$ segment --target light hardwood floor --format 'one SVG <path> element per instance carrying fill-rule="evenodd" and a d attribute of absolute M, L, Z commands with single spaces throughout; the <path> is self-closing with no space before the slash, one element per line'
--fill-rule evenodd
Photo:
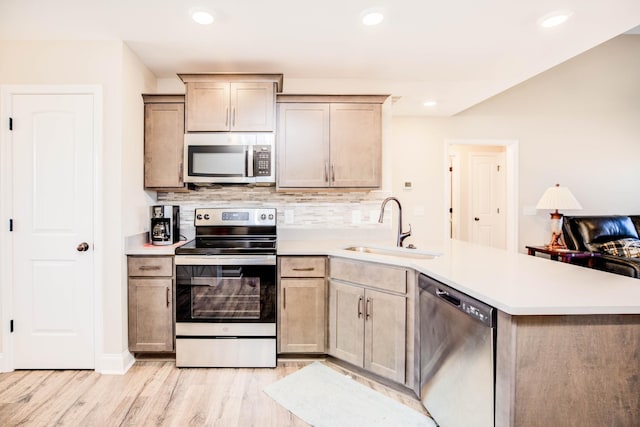
<path fill-rule="evenodd" d="M 16 371 L 0 374 L 0 426 L 222 426 L 226 427 L 239 426 L 308 426 L 277 403 L 261 391 L 265 386 L 305 366 L 311 362 L 293 361 L 280 361 L 276 369 L 194 369 L 176 368 L 173 361 L 139 361 L 124 375 L 102 375 L 91 371 L 55 370 Z M 350 372 L 356 380 L 421 412 L 427 414 L 417 399 Z M 325 360 L 327 365 L 341 372 L 349 372 Z"/>

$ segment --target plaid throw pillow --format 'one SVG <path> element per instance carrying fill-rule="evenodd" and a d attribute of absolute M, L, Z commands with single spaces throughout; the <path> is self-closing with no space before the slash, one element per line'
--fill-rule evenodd
<path fill-rule="evenodd" d="M 600 248 L 600 252 L 612 255 L 626 257 L 640 257 L 640 240 L 633 238 L 626 238 L 612 241 L 601 244 Z"/>

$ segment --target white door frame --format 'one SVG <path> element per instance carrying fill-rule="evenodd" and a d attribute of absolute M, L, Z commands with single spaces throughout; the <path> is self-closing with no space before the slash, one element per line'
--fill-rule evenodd
<path fill-rule="evenodd" d="M 449 163 L 450 149 L 452 145 L 472 145 L 495 146 L 504 146 L 506 149 L 506 207 L 507 211 L 506 222 L 506 250 L 510 252 L 516 252 L 518 247 L 518 179 L 519 175 L 518 166 L 518 140 L 496 139 L 448 139 L 444 141 L 444 158 L 443 162 L 445 174 L 444 184 L 444 199 L 447 203 L 447 210 L 451 205 L 451 185 L 449 177 Z M 445 240 L 449 240 L 449 215 L 446 215 L 446 220 L 444 223 L 444 232 Z"/>
<path fill-rule="evenodd" d="M 13 291 L 12 286 L 13 266 L 9 256 L 12 250 L 13 238 L 8 226 L 13 210 L 12 202 L 13 174 L 12 166 L 11 135 L 9 128 L 9 117 L 12 109 L 10 99 L 12 95 L 27 94 L 87 94 L 93 96 L 94 138 L 93 160 L 94 166 L 94 192 L 93 211 L 94 241 L 92 245 L 94 252 L 94 353 L 94 369 L 100 373 L 101 369 L 99 364 L 103 350 L 103 304 L 102 291 L 103 287 L 102 272 L 103 243 L 102 224 L 102 148 L 103 144 L 102 137 L 103 112 L 102 87 L 98 85 L 2 85 L 0 89 L 1 114 L 0 149 L 0 217 L 2 221 L 0 225 L 0 310 L 2 347 L 0 351 L 0 372 L 14 371 L 13 348 L 12 336 L 9 332 L 9 325 L 13 315 Z"/>

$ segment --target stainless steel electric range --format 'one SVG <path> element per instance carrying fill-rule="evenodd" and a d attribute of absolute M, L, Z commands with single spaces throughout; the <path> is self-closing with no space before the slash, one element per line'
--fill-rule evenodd
<path fill-rule="evenodd" d="M 176 366 L 181 367 L 276 367 L 276 255 L 277 241 L 275 209 L 200 208 L 195 210 L 195 239 L 175 250 L 176 278 Z"/>

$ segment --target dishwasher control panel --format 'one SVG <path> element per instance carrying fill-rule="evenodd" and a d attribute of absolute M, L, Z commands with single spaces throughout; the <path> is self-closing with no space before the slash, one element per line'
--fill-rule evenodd
<path fill-rule="evenodd" d="M 447 304 L 451 307 L 459 311 L 489 327 L 495 327 L 496 323 L 496 312 L 495 308 L 470 296 L 448 286 L 438 281 L 423 274 L 419 276 L 419 287 L 421 295 L 424 292 L 432 295 L 436 298 Z"/>
<path fill-rule="evenodd" d="M 489 320 L 490 314 L 479 308 L 475 306 L 463 301 L 462 304 L 462 310 L 469 315 L 476 318 L 484 323 Z"/>

